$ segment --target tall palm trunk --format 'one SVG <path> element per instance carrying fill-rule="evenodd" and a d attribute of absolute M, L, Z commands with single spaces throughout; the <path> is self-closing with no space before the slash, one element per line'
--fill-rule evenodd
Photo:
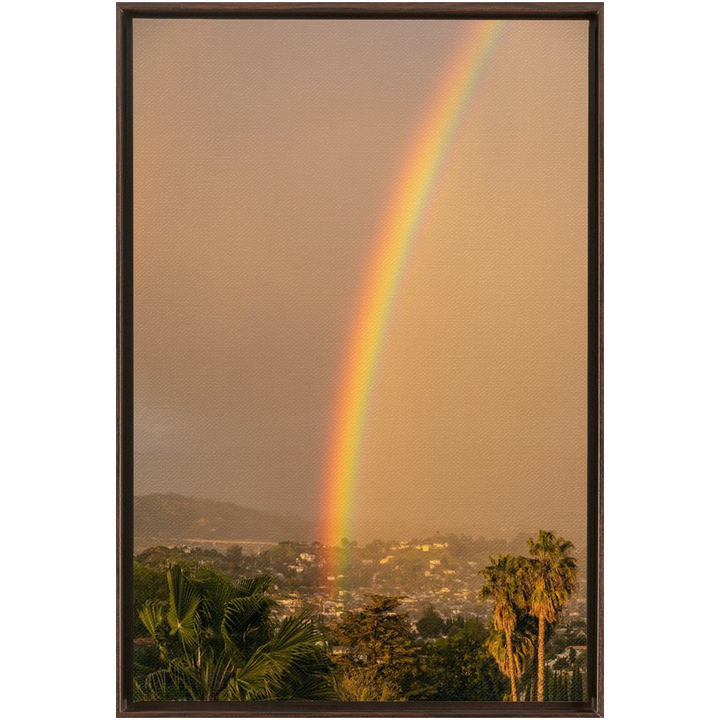
<path fill-rule="evenodd" d="M 544 701 L 545 670 L 544 665 L 544 651 L 545 629 L 545 617 L 541 613 L 539 619 L 538 640 L 538 670 L 537 693 L 537 701 Z"/>
<path fill-rule="evenodd" d="M 512 700 L 516 702 L 518 701 L 517 694 L 515 674 L 515 666 L 511 632 L 506 627 L 505 631 L 507 647 L 509 670 L 509 674 L 511 685 Z"/>

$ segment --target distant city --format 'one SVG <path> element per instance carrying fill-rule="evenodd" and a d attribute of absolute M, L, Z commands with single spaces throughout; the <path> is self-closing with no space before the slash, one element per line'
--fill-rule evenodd
<path fill-rule="evenodd" d="M 415 623 L 429 605 L 444 617 L 451 618 L 463 616 L 490 619 L 491 606 L 478 600 L 478 592 L 482 583 L 478 573 L 489 561 L 490 557 L 508 553 L 521 554 L 527 552 L 527 540 L 533 533 L 520 534 L 511 540 L 477 538 L 456 534 L 438 535 L 428 538 L 385 541 L 377 540 L 362 546 L 346 539 L 342 548 L 326 547 L 315 541 L 207 538 L 198 535 L 197 528 L 204 524 L 195 519 L 190 523 L 192 503 L 210 502 L 171 496 L 174 509 L 183 500 L 184 520 L 177 524 L 184 529 L 194 528 L 193 536 L 136 536 L 135 548 L 138 561 L 156 570 L 164 570 L 174 562 L 183 562 L 196 567 L 209 566 L 232 577 L 246 577 L 261 574 L 270 574 L 278 593 L 283 614 L 292 614 L 307 607 L 327 619 L 338 618 L 343 612 L 361 607 L 372 593 L 403 597 L 402 608 Z M 586 579 L 584 549 L 579 543 L 573 551 L 578 560 L 578 587 L 564 613 L 568 620 L 586 618 Z M 157 519 L 159 527 L 169 530 L 168 517 Z M 142 527 L 146 530 L 150 523 L 148 518 L 143 518 Z"/>
<path fill-rule="evenodd" d="M 399 540 L 376 540 L 363 544 L 344 537 L 336 547 L 315 540 L 279 539 L 292 531 L 312 534 L 311 527 L 296 519 L 273 517 L 231 504 L 174 495 L 153 495 L 135 501 L 135 548 L 133 603 L 135 691 L 137 699 L 274 699 L 409 700 L 539 700 L 580 701 L 587 698 L 586 567 L 583 550 L 549 531 L 521 534 L 511 539 L 494 539 L 451 533 Z M 538 583 L 553 594 L 536 598 Z M 235 675 L 222 669 L 236 666 Z"/>

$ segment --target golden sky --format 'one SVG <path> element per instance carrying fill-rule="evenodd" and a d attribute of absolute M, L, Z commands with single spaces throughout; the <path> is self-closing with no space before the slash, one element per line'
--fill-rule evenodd
<path fill-rule="evenodd" d="M 318 521 L 322 479 L 348 336 L 390 195 L 471 20 L 133 20 L 135 184 L 135 493 L 172 492 L 220 499 L 274 513 L 292 513 Z M 586 501 L 587 240 L 587 22 L 577 21 L 512 21 L 474 92 L 452 145 L 398 293 L 371 398 L 354 503 L 354 528 L 359 541 L 439 531 L 491 536 L 550 529 L 584 545 Z"/>

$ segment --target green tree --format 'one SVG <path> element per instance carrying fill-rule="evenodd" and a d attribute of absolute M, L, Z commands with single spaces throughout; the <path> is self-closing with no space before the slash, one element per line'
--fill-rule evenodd
<path fill-rule="evenodd" d="M 359 610 L 345 613 L 341 622 L 334 626 L 331 631 L 332 642 L 345 648 L 344 654 L 338 655 L 337 663 L 346 669 L 354 667 L 372 668 L 377 671 L 377 677 L 404 688 L 408 684 L 413 672 L 418 649 L 413 642 L 413 634 L 407 614 L 397 612 L 403 598 L 396 596 L 371 595 L 369 603 Z"/>
<path fill-rule="evenodd" d="M 569 700 L 569 674 L 563 671 L 559 672 L 548 669 L 546 679 L 546 694 L 549 701 L 565 702 Z"/>
<path fill-rule="evenodd" d="M 556 621 L 562 609 L 569 600 L 575 587 L 577 572 L 576 561 L 567 554 L 573 547 L 572 543 L 549 532 L 540 530 L 537 540 L 529 539 L 528 543 L 532 557 L 527 566 L 528 600 L 530 613 L 538 619 L 538 668 L 537 697 L 538 701 L 544 701 L 544 674 L 545 670 L 544 651 L 546 627 Z"/>
<path fill-rule="evenodd" d="M 419 635 L 426 638 L 435 638 L 442 634 L 446 627 L 446 623 L 432 605 L 428 605 L 423 614 L 417 622 L 417 630 Z"/>
<path fill-rule="evenodd" d="M 582 702 L 583 698 L 583 684 L 581 672 L 577 664 L 573 668 L 570 686 L 570 695 L 569 700 L 575 702 Z"/>
<path fill-rule="evenodd" d="M 401 688 L 396 684 L 381 675 L 378 669 L 368 666 L 358 666 L 356 667 L 345 667 L 340 675 L 336 677 L 335 684 L 337 694 L 340 700 L 349 702 L 390 701 L 405 700 Z"/>
<path fill-rule="evenodd" d="M 493 701 L 502 700 L 507 690 L 507 682 L 487 649 L 485 642 L 487 631 L 480 636 L 471 628 L 460 631 L 451 637 L 441 639 L 426 648 L 426 659 L 422 681 L 424 686 L 412 699 L 466 701 Z"/>
<path fill-rule="evenodd" d="M 549 669 L 546 674 L 546 692 L 547 696 L 550 701 L 557 701 L 557 688 L 556 675 L 554 671 Z"/>
<path fill-rule="evenodd" d="M 523 565 L 519 558 L 509 555 L 501 555 L 497 560 L 491 558 L 491 564 L 478 573 L 484 578 L 484 584 L 479 593 L 480 600 L 490 599 L 494 601 L 493 617 L 494 627 L 504 634 L 505 643 L 502 648 L 496 642 L 493 646 L 496 652 L 494 655 L 501 669 L 510 679 L 512 701 L 518 701 L 516 681 L 518 664 L 513 645 L 513 635 L 517 626 L 518 614 L 524 604 Z"/>
<path fill-rule="evenodd" d="M 271 581 L 267 575 L 235 583 L 213 571 L 201 570 L 194 574 L 174 565 L 167 571 L 168 601 L 148 601 L 139 612 L 140 618 L 155 644 L 155 653 L 151 662 L 146 658 L 135 660 L 135 700 L 206 700 L 328 699 L 334 696 L 329 680 L 330 661 L 320 642 L 321 637 L 308 616 L 299 616 L 278 621 L 272 612 L 276 604 L 268 594 Z"/>

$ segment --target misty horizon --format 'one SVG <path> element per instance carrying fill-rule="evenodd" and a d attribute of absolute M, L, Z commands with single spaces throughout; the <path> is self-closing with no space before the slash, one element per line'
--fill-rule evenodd
<path fill-rule="evenodd" d="M 539 529 L 548 530 L 571 541 L 576 548 L 584 551 L 586 544 L 586 537 L 576 538 L 558 528 L 542 525 L 538 527 L 509 528 L 486 526 L 482 528 L 465 528 L 454 526 L 438 527 L 416 523 L 414 530 L 404 530 L 395 523 L 380 534 L 366 534 L 346 538 L 351 542 L 356 542 L 364 546 L 376 541 L 389 542 L 420 541 L 439 536 L 465 536 L 477 541 L 486 541 L 489 545 L 496 542 L 517 543 L 519 539 L 523 542 L 537 534 Z M 185 495 L 174 492 L 166 493 L 149 493 L 135 496 L 135 500 L 157 496 L 164 498 L 176 498 L 183 501 L 187 500 L 218 503 L 280 519 L 297 520 L 307 523 L 311 528 L 318 528 L 321 522 L 310 517 L 288 512 L 280 513 L 249 506 L 223 498 Z M 234 537 L 225 537 L 226 532 L 220 537 L 213 537 L 213 533 L 208 533 L 204 538 L 201 534 L 192 539 L 181 532 L 174 535 L 164 532 L 158 537 L 192 540 L 216 541 L 227 543 L 237 540 L 251 541 L 256 539 L 239 531 Z M 277 541 L 320 542 L 320 533 L 318 529 L 314 534 L 304 538 L 285 537 Z"/>

